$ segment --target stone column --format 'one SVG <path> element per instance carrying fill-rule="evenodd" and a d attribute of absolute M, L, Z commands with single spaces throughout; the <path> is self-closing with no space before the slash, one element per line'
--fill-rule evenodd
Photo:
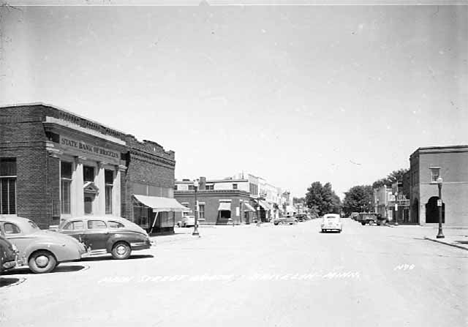
<path fill-rule="evenodd" d="M 86 158 L 78 156 L 75 156 L 75 168 L 72 177 L 73 178 L 71 196 L 71 210 L 72 216 L 84 216 L 84 185 L 83 166 L 83 162 Z"/>
<path fill-rule="evenodd" d="M 105 171 L 104 167 L 105 163 L 101 162 L 98 162 L 97 168 L 97 172 L 95 182 L 98 189 L 97 199 L 95 200 L 96 202 L 95 212 L 99 215 L 105 215 L 105 205 L 106 207 L 105 198 Z"/>
<path fill-rule="evenodd" d="M 121 217 L 121 188 L 123 187 L 121 184 L 121 174 L 126 171 L 127 167 L 123 165 L 116 165 L 115 168 L 115 172 L 113 188 L 113 197 L 112 201 L 113 205 L 112 211 L 113 209 L 113 215 L 116 216 Z"/>

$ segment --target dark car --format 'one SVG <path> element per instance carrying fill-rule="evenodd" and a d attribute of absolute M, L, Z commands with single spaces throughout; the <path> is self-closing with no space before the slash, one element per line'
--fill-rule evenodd
<path fill-rule="evenodd" d="M 363 225 L 370 224 L 377 224 L 378 220 L 378 214 L 376 213 L 359 213 L 357 220 L 359 222 Z"/>
<path fill-rule="evenodd" d="M 16 247 L 3 236 L 3 234 L 0 234 L 0 273 L 7 270 L 16 267 L 17 253 Z"/>
<path fill-rule="evenodd" d="M 69 218 L 61 223 L 58 228 L 58 232 L 72 236 L 81 241 L 87 246 L 89 255 L 110 253 L 116 259 L 126 259 L 130 257 L 132 251 L 149 249 L 152 244 L 146 231 L 134 223 L 126 219 L 112 216 L 88 216 L 82 217 Z"/>
<path fill-rule="evenodd" d="M 293 225 L 298 223 L 298 221 L 296 218 L 296 217 L 291 216 L 287 216 L 285 217 L 277 218 L 273 220 L 274 225 L 285 224 Z"/>
<path fill-rule="evenodd" d="M 302 214 L 303 213 L 299 214 L 296 214 L 295 218 L 296 216 L 296 218 L 299 222 L 303 222 L 307 220 L 308 220 L 308 218 L 307 214 Z"/>

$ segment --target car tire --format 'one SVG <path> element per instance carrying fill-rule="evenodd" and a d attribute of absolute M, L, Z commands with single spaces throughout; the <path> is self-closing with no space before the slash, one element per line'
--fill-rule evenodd
<path fill-rule="evenodd" d="M 113 247 L 111 253 L 114 259 L 121 260 L 127 259 L 130 257 L 131 253 L 131 248 L 128 243 L 124 242 L 117 242 Z"/>
<path fill-rule="evenodd" d="M 37 251 L 32 254 L 29 258 L 28 263 L 29 267 L 32 272 L 37 274 L 44 273 L 48 273 L 54 270 L 57 265 L 57 261 L 55 257 L 51 252 L 43 250 L 44 251 Z"/>
<path fill-rule="evenodd" d="M 367 224 L 365 222 L 361 222 L 361 225 L 365 226 L 363 225 Z"/>

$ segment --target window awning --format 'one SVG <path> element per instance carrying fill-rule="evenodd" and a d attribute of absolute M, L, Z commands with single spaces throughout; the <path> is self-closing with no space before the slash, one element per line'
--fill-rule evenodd
<path fill-rule="evenodd" d="M 151 208 L 155 211 L 161 212 L 172 211 L 180 212 L 184 211 L 188 211 L 189 209 L 181 204 L 173 198 L 157 197 L 152 196 L 134 195 L 137 200 L 143 204 Z"/>
<path fill-rule="evenodd" d="M 243 206 L 244 204 L 244 210 L 252 211 L 255 212 L 255 210 L 249 203 L 245 203 L 244 201 Z"/>
<path fill-rule="evenodd" d="M 221 202 L 219 206 L 218 211 L 225 211 L 223 210 L 231 211 L 231 203 L 227 202 Z"/>
<path fill-rule="evenodd" d="M 272 209 L 270 205 L 268 204 L 269 203 L 263 200 L 259 200 L 259 205 L 266 210 L 270 210 Z"/>

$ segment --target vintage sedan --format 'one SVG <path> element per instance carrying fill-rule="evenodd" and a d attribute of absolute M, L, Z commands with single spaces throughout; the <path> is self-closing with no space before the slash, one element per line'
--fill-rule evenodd
<path fill-rule="evenodd" d="M 110 253 L 114 259 L 126 259 L 130 257 L 132 251 L 148 249 L 151 247 L 152 243 L 146 231 L 134 223 L 126 219 L 112 216 L 85 216 L 66 219 L 58 226 L 58 232 L 71 236 L 81 241 L 87 246 L 89 255 L 97 255 Z"/>
<path fill-rule="evenodd" d="M 341 218 L 339 214 L 327 214 L 323 216 L 321 224 L 321 230 L 322 232 L 331 231 L 337 231 L 341 233 L 343 228 Z"/>
<path fill-rule="evenodd" d="M 85 246 L 74 238 L 53 232 L 40 229 L 32 220 L 19 217 L 2 217 L 0 220 L 0 228 L 5 235 L 6 239 L 16 246 L 18 253 L 17 267 L 28 266 L 33 273 L 47 273 L 53 271 L 59 263 L 63 262 L 79 260 L 86 252 Z"/>
<path fill-rule="evenodd" d="M 17 250 L 15 246 L 4 237 L 4 234 L 0 232 L 0 274 L 4 271 L 14 268 L 16 266 L 17 254 Z"/>
<path fill-rule="evenodd" d="M 192 215 L 184 215 L 181 220 L 177 222 L 177 226 L 180 227 L 194 227 L 195 225 L 195 217 Z"/>
<path fill-rule="evenodd" d="M 296 217 L 292 216 L 288 216 L 284 217 L 276 218 L 273 220 L 274 225 L 286 224 L 293 225 L 298 223 L 298 219 Z"/>

